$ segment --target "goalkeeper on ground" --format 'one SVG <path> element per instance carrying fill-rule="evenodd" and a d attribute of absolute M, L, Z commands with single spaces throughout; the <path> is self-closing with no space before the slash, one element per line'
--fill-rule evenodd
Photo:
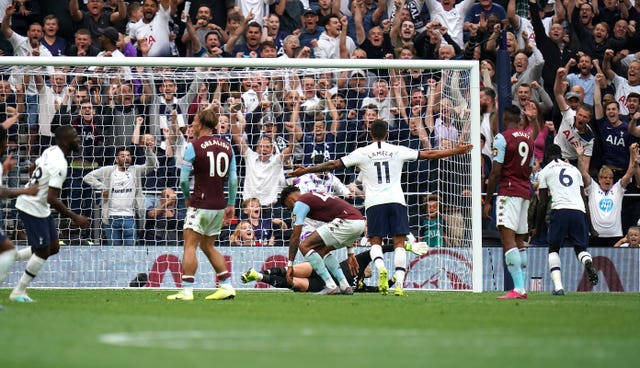
<path fill-rule="evenodd" d="M 293 265 L 293 280 L 287 280 L 286 273 L 287 269 L 283 267 L 274 267 L 263 270 L 259 272 L 252 268 L 241 275 L 242 282 L 247 283 L 253 281 L 261 281 L 278 288 L 289 288 L 297 292 L 320 292 L 325 287 L 325 283 L 320 276 L 316 274 L 312 267 L 308 262 Z M 378 292 L 378 286 L 369 286 L 364 283 L 364 279 L 371 277 L 371 269 L 369 265 L 371 258 L 369 250 L 356 254 L 356 258 L 358 265 L 358 275 L 351 274 L 347 260 L 341 261 L 340 266 L 348 282 L 355 292 Z M 420 255 L 427 253 L 428 247 L 423 243 L 412 244 L 408 242 L 405 245 L 406 249 Z M 394 252 L 394 247 L 392 245 L 382 246 L 383 252 Z M 389 285 L 394 285 L 395 281 L 393 278 L 389 281 Z"/>

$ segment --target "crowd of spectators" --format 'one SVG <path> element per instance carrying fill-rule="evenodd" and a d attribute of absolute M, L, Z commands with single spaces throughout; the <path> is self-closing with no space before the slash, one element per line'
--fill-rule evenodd
<path fill-rule="evenodd" d="M 490 172 L 492 139 L 499 129 L 495 116 L 503 88 L 498 85 L 497 56 L 502 49 L 510 54 L 512 103 L 519 106 L 536 139 L 534 175 L 542 164 L 544 148 L 549 141 L 561 145 L 564 158 L 579 166 L 583 174 L 614 181 L 598 187 L 604 194 L 598 205 L 608 221 L 621 221 L 619 230 L 599 242 L 597 230 L 593 230 L 594 244 L 612 245 L 640 220 L 640 197 L 611 195 L 606 188 L 626 188 L 626 194 L 640 194 L 640 164 L 630 148 L 640 137 L 640 33 L 635 30 L 640 17 L 640 1 L 622 0 L 439 0 L 145 0 L 141 1 L 103 0 L 0 0 L 0 56 L 40 56 L 260 58 L 310 58 L 479 60 L 481 71 L 481 119 L 483 172 Z M 307 165 L 334 159 L 370 142 L 368 127 L 378 117 L 389 122 L 389 141 L 418 149 L 444 148 L 469 139 L 469 100 L 460 91 L 469 78 L 464 72 L 412 70 L 285 71 L 182 69 L 121 67 L 55 68 L 36 69 L 3 68 L 0 83 L 0 125 L 7 135 L 8 158 L 21 160 L 15 171 L 26 168 L 51 141 L 56 126 L 72 124 L 82 138 L 82 150 L 73 157 L 65 195 L 72 210 L 97 217 L 90 212 L 97 197 L 83 179 L 95 169 L 111 165 L 119 147 L 130 148 L 133 164 L 144 164 L 145 150 L 154 149 L 154 171 L 143 179 L 147 223 L 137 226 L 146 242 L 170 242 L 180 237 L 162 233 L 162 228 L 179 229 L 182 203 L 176 193 L 182 153 L 190 136 L 189 125 L 196 112 L 209 108 L 219 113 L 218 132 L 233 144 L 239 165 L 243 204 L 223 237 L 233 244 L 280 245 L 287 237 L 287 212 L 277 206 L 277 195 L 285 183 L 285 171 L 297 163 Z M 416 235 L 431 233 L 422 223 L 443 224 L 442 245 L 459 246 L 468 233 L 470 189 L 454 178 L 467 164 L 444 159 L 436 162 L 417 162 L 407 165 L 404 180 Z M 304 186 L 331 189 L 357 203 L 362 201 L 356 173 L 342 170 L 329 177 L 305 178 Z M 434 213 L 433 203 L 438 203 L 438 219 L 427 213 Z M 613 184 L 624 177 L 622 185 Z"/>

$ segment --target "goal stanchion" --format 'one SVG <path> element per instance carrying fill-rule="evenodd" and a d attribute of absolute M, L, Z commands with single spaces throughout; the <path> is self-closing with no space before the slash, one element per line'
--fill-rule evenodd
<path fill-rule="evenodd" d="M 147 274 L 149 286 L 173 286 L 180 281 L 181 223 L 184 217 L 184 203 L 177 184 L 185 142 L 189 141 L 189 125 L 196 112 L 209 107 L 218 111 L 220 133 L 232 142 L 237 157 L 240 185 L 236 219 L 222 230 L 219 246 L 233 272 L 234 284 L 241 287 L 240 274 L 250 267 L 258 269 L 285 265 L 291 214 L 277 204 L 277 187 L 268 182 L 262 186 L 254 165 L 246 165 L 249 158 L 240 141 L 251 151 L 258 151 L 266 136 L 277 154 L 285 153 L 284 171 L 297 164 L 310 165 L 337 158 L 369 143 L 368 124 L 378 117 L 389 122 L 389 142 L 417 149 L 449 148 L 461 142 L 475 145 L 470 154 L 438 160 L 406 163 L 403 175 L 403 189 L 406 195 L 412 234 L 433 245 L 427 255 L 409 257 L 405 288 L 482 291 L 482 259 L 479 82 L 479 63 L 470 61 L 187 58 L 134 58 L 0 57 L 0 71 L 6 86 L 0 112 L 8 116 L 23 111 L 18 124 L 8 130 L 8 146 L 21 163 L 9 176 L 12 184 L 28 182 L 28 167 L 51 142 L 54 129 L 63 124 L 74 124 L 82 140 L 81 152 L 74 152 L 62 197 L 70 208 L 92 218 L 91 231 L 79 231 L 63 218 L 59 219 L 62 251 L 51 259 L 33 286 L 52 287 L 125 287 L 138 274 Z M 135 240 L 110 237 L 109 226 L 102 223 L 102 188 L 89 186 L 84 178 L 97 167 L 112 165 L 120 147 L 125 147 L 133 154 L 133 164 L 145 165 L 145 146 L 152 146 L 158 161 L 142 181 L 145 207 L 131 213 L 131 208 L 115 209 L 115 213 L 138 216 Z M 334 191 L 364 210 L 356 172 L 341 169 L 333 176 L 343 184 L 328 184 L 328 176 L 313 178 L 299 184 L 310 190 Z M 5 207 L 5 230 L 19 244 L 24 244 L 15 210 L 8 203 Z M 201 255 L 197 287 L 212 287 L 216 275 Z M 37 111 L 39 123 L 38 132 L 26 128 L 26 115 Z M 7 283 L 15 282 L 22 270 L 14 266 Z M 438 212 L 429 215 L 429 203 Z M 237 126 L 241 134 L 232 134 Z"/>

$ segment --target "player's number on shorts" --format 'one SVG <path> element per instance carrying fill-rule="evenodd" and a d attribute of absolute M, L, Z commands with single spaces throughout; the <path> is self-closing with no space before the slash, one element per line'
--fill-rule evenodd
<path fill-rule="evenodd" d="M 41 180 L 42 174 L 42 170 L 39 166 L 35 168 L 30 179 L 30 183 L 31 185 L 39 183 L 40 178 Z"/>
<path fill-rule="evenodd" d="M 220 152 L 216 155 L 212 152 L 207 152 L 207 156 L 210 161 L 209 168 L 210 166 L 210 177 L 214 177 L 216 176 L 224 178 L 228 172 L 230 159 L 226 152 Z"/>
<path fill-rule="evenodd" d="M 518 146 L 518 153 L 521 157 L 521 161 L 520 166 L 524 166 L 527 161 L 527 160 L 529 153 L 529 145 L 525 142 L 520 142 Z"/>
<path fill-rule="evenodd" d="M 381 162 L 375 162 L 374 164 L 376 167 L 378 180 L 378 184 L 382 184 L 384 180 L 386 183 L 390 183 L 389 165 L 389 161 L 385 161 Z M 384 174 L 383 171 L 383 166 L 384 168 Z"/>
<path fill-rule="evenodd" d="M 569 175 L 565 175 L 565 170 L 567 170 L 563 168 L 560 172 L 559 175 L 559 180 L 562 185 L 566 187 L 568 187 L 572 185 L 573 183 L 573 178 Z"/>

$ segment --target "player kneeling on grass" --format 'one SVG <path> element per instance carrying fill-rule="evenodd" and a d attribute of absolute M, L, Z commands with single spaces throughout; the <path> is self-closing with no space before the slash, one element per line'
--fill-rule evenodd
<path fill-rule="evenodd" d="M 293 231 L 290 238 L 289 247 L 289 259 L 287 273 L 289 279 L 293 279 L 293 261 L 299 249 L 309 263 L 324 282 L 325 288 L 318 294 L 336 294 L 340 292 L 352 295 L 353 291 L 336 259 L 330 252 L 337 248 L 348 247 L 348 264 L 352 274 L 357 274 L 358 268 L 352 245 L 355 240 L 359 238 L 365 229 L 365 219 L 358 209 L 341 199 L 324 193 L 309 193 L 301 194 L 299 188 L 292 186 L 287 186 L 282 191 L 280 195 L 281 204 L 292 210 Z M 306 217 L 325 223 L 312 232 L 309 236 L 300 242 L 300 237 Z M 331 274 L 339 282 L 339 288 L 332 278 Z"/>
<path fill-rule="evenodd" d="M 322 290 L 325 285 L 323 280 L 313 269 L 310 263 L 305 262 L 293 266 L 292 279 L 288 280 L 286 276 L 287 272 L 287 268 L 281 267 L 274 267 L 263 270 L 259 272 L 251 268 L 241 276 L 242 282 L 247 283 L 253 281 L 260 281 L 279 288 L 289 288 L 297 292 L 318 292 Z M 347 259 L 341 262 L 340 267 L 352 288 L 354 292 L 379 292 L 378 286 L 369 286 L 364 283 L 364 279 L 371 277 L 371 269 L 369 266 L 371 259 L 370 250 L 356 254 L 355 258 L 358 264 L 358 274 L 352 274 Z M 406 249 L 418 255 L 423 255 L 428 251 L 429 247 L 423 242 L 412 244 L 408 242 L 405 244 Z M 395 248 L 391 245 L 387 245 L 382 247 L 384 253 L 393 252 Z M 395 283 L 395 278 L 388 281 L 391 286 Z"/>
<path fill-rule="evenodd" d="M 180 182 L 181 189 L 186 199 L 188 208 L 184 226 L 183 284 L 183 290 L 178 293 L 167 296 L 168 300 L 193 300 L 193 286 L 198 263 L 196 253 L 198 246 L 204 252 L 215 271 L 220 285 L 218 290 L 204 299 L 211 300 L 233 299 L 236 293 L 230 282 L 231 276 L 227 269 L 224 257 L 214 246 L 215 239 L 219 235 L 223 221 L 228 221 L 233 217 L 237 188 L 236 164 L 231 144 L 221 137 L 213 134 L 218 122 L 218 115 L 211 110 L 202 110 L 195 117 L 191 128 L 195 138 L 187 144 L 184 155 L 184 164 L 181 171 Z M 194 194 L 190 196 L 189 177 L 192 170 L 194 174 Z M 225 201 L 224 192 L 225 182 L 228 182 L 229 196 Z"/>

